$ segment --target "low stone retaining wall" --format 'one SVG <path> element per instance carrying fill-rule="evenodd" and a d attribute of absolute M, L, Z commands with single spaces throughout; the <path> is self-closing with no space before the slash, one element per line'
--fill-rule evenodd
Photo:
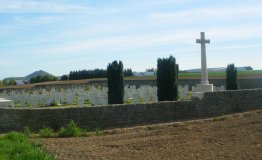
<path fill-rule="evenodd" d="M 138 125 L 152 124 L 166 122 L 211 117 L 238 112 L 247 111 L 257 109 L 262 109 L 262 89 L 255 89 L 253 90 L 243 90 L 233 91 L 215 92 L 205 93 L 204 96 L 201 100 L 197 99 L 190 101 L 164 102 L 147 104 L 127 105 L 115 105 L 95 107 L 65 108 L 54 108 L 30 109 L 0 108 L 0 132 L 6 132 L 14 130 L 19 131 L 23 130 L 24 127 L 28 126 L 34 130 L 38 130 L 44 126 L 48 126 L 56 130 L 62 126 L 66 126 L 72 119 L 81 127 L 93 130 L 97 127 L 103 129 L 107 129 L 121 127 L 126 127 Z"/>

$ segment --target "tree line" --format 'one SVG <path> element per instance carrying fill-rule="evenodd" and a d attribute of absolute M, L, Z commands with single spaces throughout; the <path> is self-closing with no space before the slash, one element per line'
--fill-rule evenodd
<path fill-rule="evenodd" d="M 65 75 L 64 74 L 61 78 L 61 80 L 77 80 L 84 79 L 101 78 L 106 78 L 107 74 L 107 70 L 101 69 L 96 69 L 92 70 L 87 70 L 71 71 L 69 74 L 69 76 Z M 50 75 L 46 75 L 44 76 L 40 76 L 34 77 L 30 79 L 30 84 L 37 83 L 53 81 L 55 81 L 59 80 L 58 78 Z M 133 76 L 133 73 L 131 69 L 125 69 L 123 72 L 125 77 L 132 76 Z"/>
<path fill-rule="evenodd" d="M 68 79 L 71 80 L 89 79 L 94 78 L 105 78 L 106 76 L 106 70 L 102 69 L 97 69 L 93 70 L 87 70 L 71 71 L 69 74 Z"/>
<path fill-rule="evenodd" d="M 0 79 L 0 87 L 6 86 L 17 85 L 17 82 L 13 79 L 8 80 L 4 79 L 2 82 Z"/>
<path fill-rule="evenodd" d="M 93 70 L 84 70 L 74 71 L 70 71 L 69 75 L 67 76 L 68 75 L 63 75 L 61 78 L 61 80 L 77 80 L 84 79 L 101 78 L 106 78 L 107 76 L 107 70 L 101 69 L 95 69 Z M 131 68 L 129 69 L 124 69 L 123 72 L 124 76 L 127 77 L 133 76 L 133 73 Z"/>

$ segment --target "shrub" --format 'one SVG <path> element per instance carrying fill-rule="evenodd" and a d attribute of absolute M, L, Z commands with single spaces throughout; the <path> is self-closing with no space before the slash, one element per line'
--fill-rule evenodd
<path fill-rule="evenodd" d="M 102 135 L 102 132 L 100 128 L 96 128 L 95 131 L 96 136 L 98 136 Z"/>
<path fill-rule="evenodd" d="M 26 135 L 28 137 L 30 137 L 31 133 L 31 131 L 30 127 L 26 126 L 24 129 L 24 133 L 23 131 L 24 135 Z"/>
<path fill-rule="evenodd" d="M 87 98 L 84 102 L 84 104 L 88 104 L 91 105 L 91 101 L 88 99 Z"/>
<path fill-rule="evenodd" d="M 21 143 L 24 142 L 28 141 L 28 138 L 23 134 L 16 132 L 12 131 L 14 132 L 11 132 L 8 134 L 4 136 L 4 138 L 9 140 L 12 141 Z"/>
<path fill-rule="evenodd" d="M 58 104 L 54 101 L 53 100 L 50 104 L 50 106 L 58 106 Z"/>
<path fill-rule="evenodd" d="M 46 127 L 44 126 L 43 128 L 39 130 L 39 136 L 42 138 L 48 138 L 56 136 L 55 135 L 55 134 L 54 130 L 48 127 Z"/>
<path fill-rule="evenodd" d="M 124 102 L 124 92 L 123 69 L 123 65 L 121 61 L 117 62 L 118 61 L 113 61 L 113 62 L 108 64 L 107 69 L 107 76 L 108 94 L 108 103 L 111 104 L 123 104 Z"/>
<path fill-rule="evenodd" d="M 176 65 L 176 60 L 174 57 L 170 56 L 169 58 L 158 59 L 157 64 L 157 91 L 158 101 L 173 101 L 178 99 L 178 74 L 179 68 L 177 63 Z"/>
<path fill-rule="evenodd" d="M 71 121 L 65 129 L 64 127 L 60 128 L 60 129 L 58 133 L 58 136 L 61 137 L 76 137 L 81 135 L 82 133 L 82 131 L 77 125 L 74 121 Z"/>
<path fill-rule="evenodd" d="M 61 137 L 69 137 L 65 128 L 63 127 L 61 127 L 58 132 L 58 136 Z"/>

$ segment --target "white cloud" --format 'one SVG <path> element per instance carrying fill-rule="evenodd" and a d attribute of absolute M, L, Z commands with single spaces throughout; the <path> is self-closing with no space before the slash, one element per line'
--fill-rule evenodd
<path fill-rule="evenodd" d="M 237 45 L 225 46 L 213 47 L 212 50 L 222 50 L 235 49 L 236 50 L 241 49 L 256 48 L 262 48 L 262 44 L 249 44 L 245 45 Z"/>
<path fill-rule="evenodd" d="M 89 9 L 85 6 L 71 4 L 59 3 L 52 1 L 44 1 L 26 0 L 0 0 L 0 12 L 74 12 L 85 11 Z"/>
<path fill-rule="evenodd" d="M 235 40 L 241 40 L 248 39 L 261 38 L 262 36 L 262 24 L 260 25 L 251 25 L 233 26 L 229 27 L 211 28 L 207 30 L 207 31 L 210 37 L 211 37 L 220 41 Z"/>
<path fill-rule="evenodd" d="M 171 43 L 175 44 L 176 43 L 191 43 L 189 39 L 192 37 L 192 32 L 186 32 L 188 33 L 172 34 L 168 33 L 164 34 L 161 33 L 157 35 L 149 35 L 119 36 L 115 36 L 108 38 L 103 38 L 95 40 L 86 40 L 73 43 L 69 43 L 58 46 L 54 48 L 50 48 L 42 51 L 43 52 L 55 54 L 60 54 L 75 53 L 83 51 L 86 51 L 94 49 L 101 50 L 99 49 L 105 50 L 103 49 L 117 50 L 121 49 L 125 50 L 133 48 L 146 47 L 151 47 L 156 46 L 167 45 Z"/>
<path fill-rule="evenodd" d="M 193 0 L 153 0 L 147 1 L 149 0 L 144 1 L 140 0 L 136 0 L 138 1 L 135 1 L 135 5 L 136 7 L 138 6 L 143 8 L 152 7 L 156 7 L 168 5 L 177 5 L 192 1 Z M 134 4 L 134 0 L 132 2 L 132 4 Z"/>
<path fill-rule="evenodd" d="M 129 50 L 141 48 L 155 48 L 163 46 L 176 46 L 183 45 L 195 47 L 195 40 L 200 36 L 199 33 L 201 30 L 197 28 L 193 29 L 187 29 L 160 31 L 155 33 L 149 34 L 137 33 L 137 34 L 122 36 L 115 36 L 99 38 L 92 39 L 88 39 L 88 38 L 72 42 L 63 43 L 62 45 L 56 45 L 55 47 L 43 48 L 35 48 L 30 52 L 34 52 L 35 49 L 38 52 L 50 54 L 64 55 L 73 53 L 75 54 L 84 52 L 89 54 L 89 51 L 100 51 L 105 50 L 109 52 L 120 50 Z M 262 37 L 262 26 L 242 25 L 244 26 L 238 26 L 215 28 L 209 28 L 204 30 L 206 33 L 206 37 L 211 40 L 212 46 L 216 46 L 217 43 L 222 42 L 244 40 L 250 40 Z M 249 47 L 256 47 L 255 45 L 253 46 L 249 44 Z"/>
<path fill-rule="evenodd" d="M 206 20 L 204 21 L 211 20 L 217 20 L 215 19 L 224 20 L 230 20 L 236 18 L 250 17 L 248 18 L 260 17 L 262 14 L 262 5 L 242 5 L 240 6 L 233 6 L 227 7 L 223 6 L 219 7 L 213 7 L 211 6 L 204 8 L 191 9 L 179 11 L 169 12 L 164 13 L 162 12 L 158 13 L 154 13 L 150 15 L 150 18 L 154 20 L 165 21 L 165 20 L 180 21 L 178 22 L 191 21 L 189 22 L 195 21 Z"/>

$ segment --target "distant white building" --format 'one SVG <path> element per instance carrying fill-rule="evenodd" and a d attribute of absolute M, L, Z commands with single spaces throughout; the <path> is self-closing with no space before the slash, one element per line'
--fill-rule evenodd
<path fill-rule="evenodd" d="M 134 74 L 133 72 L 134 76 L 153 76 L 157 74 L 154 72 L 134 72 Z"/>
<path fill-rule="evenodd" d="M 17 85 L 21 85 L 24 84 L 24 80 L 15 80 L 17 84 Z"/>

